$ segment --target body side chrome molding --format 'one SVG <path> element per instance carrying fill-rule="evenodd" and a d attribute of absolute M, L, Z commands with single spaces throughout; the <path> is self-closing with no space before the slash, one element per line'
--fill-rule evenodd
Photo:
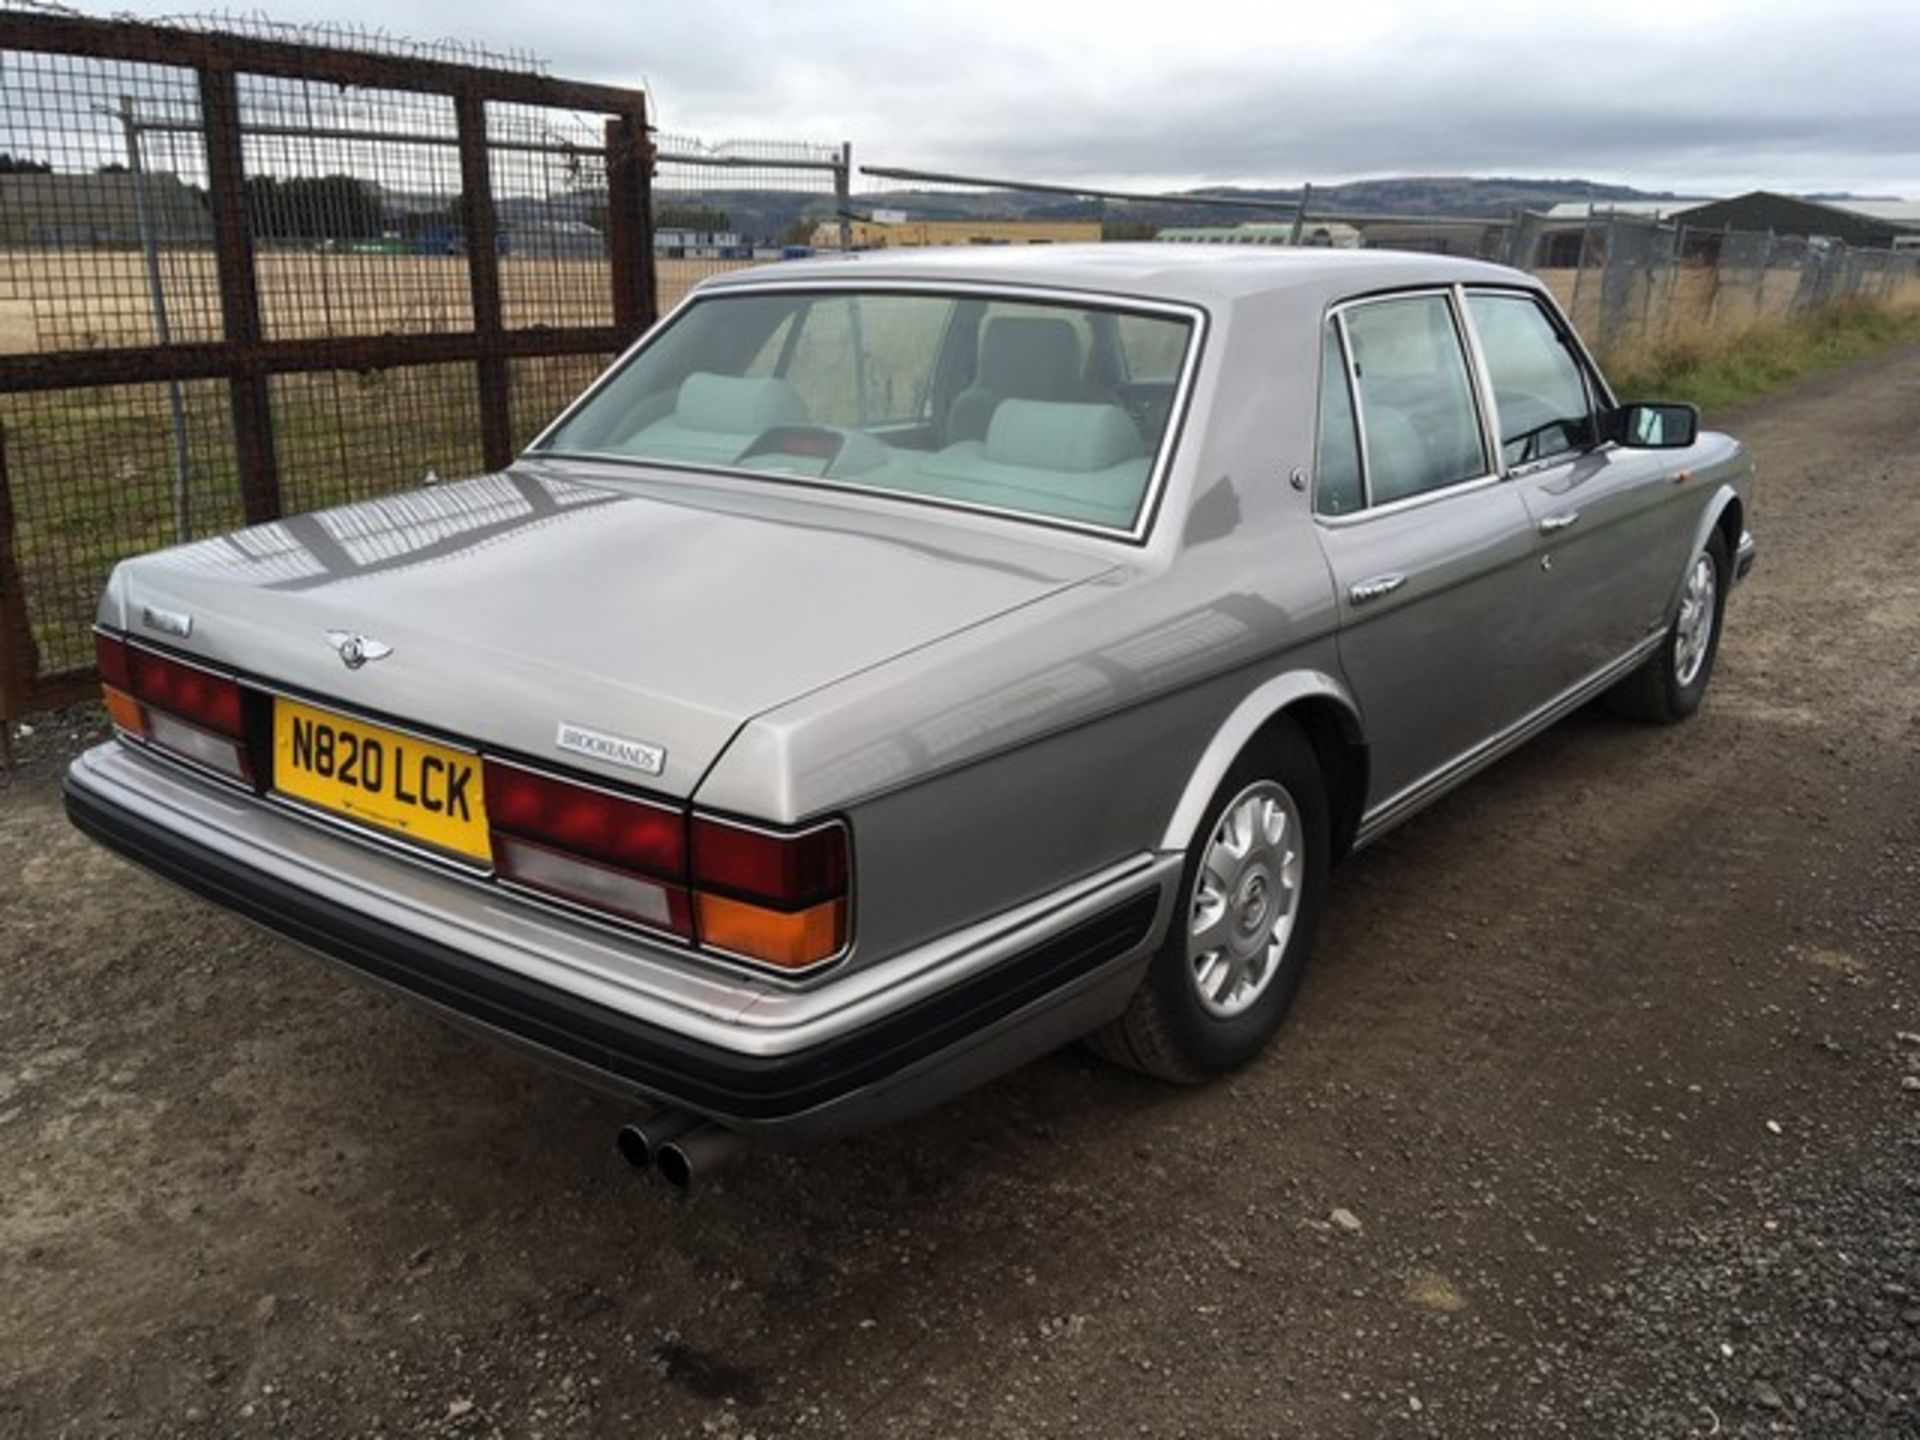
<path fill-rule="evenodd" d="M 1508 727 L 1370 809 L 1363 816 L 1352 847 L 1357 850 L 1421 810 L 1612 685 L 1639 665 L 1664 640 L 1665 628 L 1641 640 L 1627 652 Z"/>

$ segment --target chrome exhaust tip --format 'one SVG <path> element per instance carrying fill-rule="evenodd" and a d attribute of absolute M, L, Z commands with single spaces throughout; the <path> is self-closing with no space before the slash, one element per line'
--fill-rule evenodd
<path fill-rule="evenodd" d="M 697 1178 L 710 1175 L 745 1148 L 746 1142 L 739 1134 L 716 1125 L 709 1124 L 691 1129 L 655 1149 L 653 1159 L 661 1176 L 669 1185 L 683 1192 L 691 1188 Z"/>
<path fill-rule="evenodd" d="M 657 1162 L 661 1148 L 702 1123 L 698 1117 L 683 1111 L 663 1110 L 621 1127 L 616 1137 L 616 1148 L 623 1159 L 636 1171 L 645 1171 Z"/>

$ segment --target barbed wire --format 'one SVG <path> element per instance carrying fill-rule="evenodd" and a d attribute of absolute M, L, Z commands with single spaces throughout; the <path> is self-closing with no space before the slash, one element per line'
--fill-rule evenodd
<path fill-rule="evenodd" d="M 525 49 L 500 51 L 475 42 L 451 36 L 423 40 L 399 35 L 382 28 L 341 21 L 294 22 L 277 19 L 261 11 L 191 11 L 152 17 L 121 12 L 110 16 L 112 20 L 297 45 L 342 49 L 391 57 L 462 65 L 475 68 L 549 74 L 549 61 Z M 0 0 L 0 11 L 11 10 L 80 19 L 99 18 L 57 0 Z"/>

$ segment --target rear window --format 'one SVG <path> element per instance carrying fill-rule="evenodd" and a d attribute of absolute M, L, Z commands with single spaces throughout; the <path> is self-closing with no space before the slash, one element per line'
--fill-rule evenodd
<path fill-rule="evenodd" d="M 979 296 L 836 289 L 712 296 L 694 303 L 541 442 L 544 451 L 812 480 L 1123 532 L 1138 529 L 1168 438 L 1177 390 L 1191 357 L 1194 325 L 1187 315 Z"/>

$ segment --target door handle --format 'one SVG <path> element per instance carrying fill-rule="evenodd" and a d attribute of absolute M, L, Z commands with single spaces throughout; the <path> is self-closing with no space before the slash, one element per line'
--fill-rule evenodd
<path fill-rule="evenodd" d="M 1400 588 L 1405 582 L 1405 575 L 1395 573 L 1375 576 L 1358 582 L 1351 586 L 1349 593 L 1352 603 L 1359 605 L 1378 599 Z"/>
<path fill-rule="evenodd" d="M 1553 534 L 1564 530 L 1574 525 L 1580 518 L 1579 511 L 1566 511 L 1546 516 L 1539 523 L 1538 528 L 1541 534 Z"/>

